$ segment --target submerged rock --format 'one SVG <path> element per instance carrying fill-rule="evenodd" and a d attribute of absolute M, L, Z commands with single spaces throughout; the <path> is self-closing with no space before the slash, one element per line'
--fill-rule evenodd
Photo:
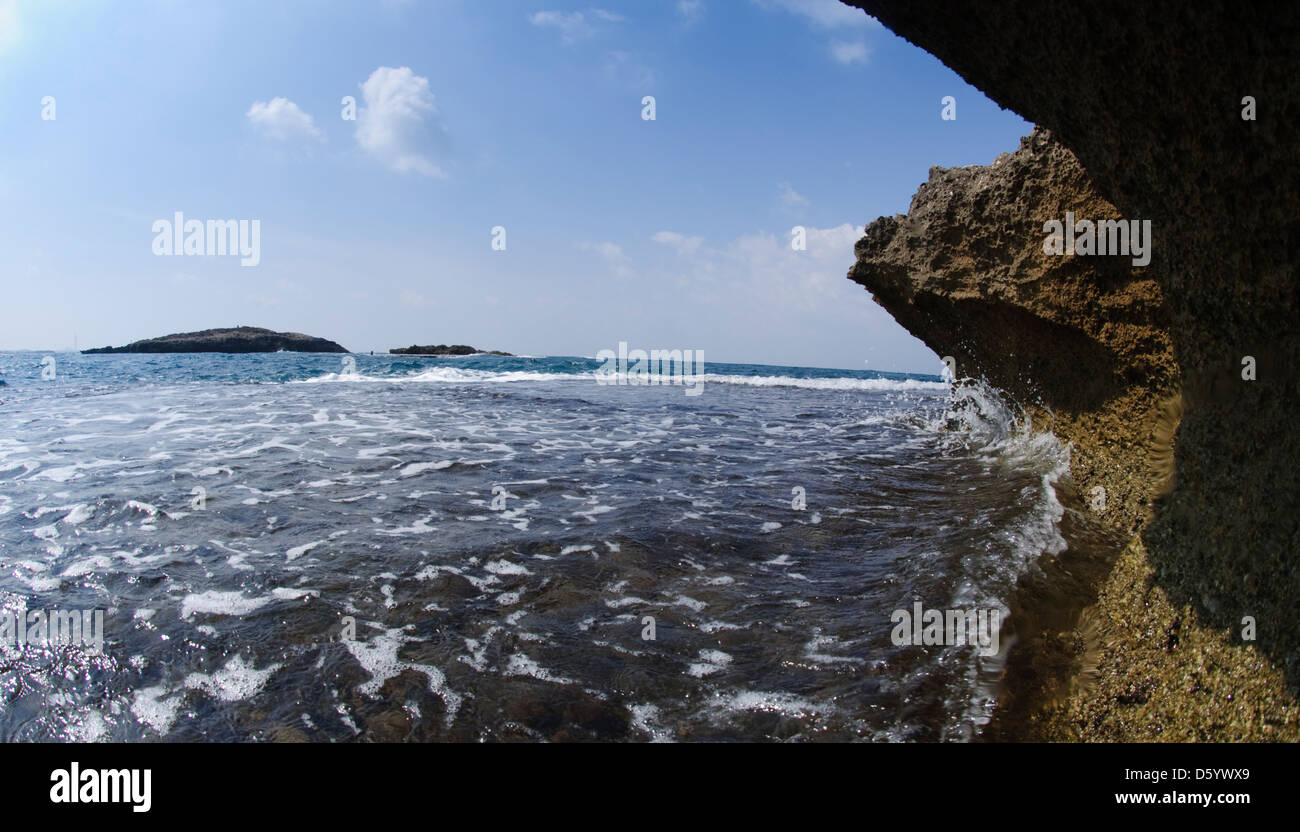
<path fill-rule="evenodd" d="M 175 334 L 134 342 L 122 347 L 110 347 L 82 350 L 82 354 L 139 353 L 263 353 L 283 351 L 325 353 L 348 353 L 347 349 L 332 341 L 297 333 L 283 333 L 256 327 L 239 327 Z"/>

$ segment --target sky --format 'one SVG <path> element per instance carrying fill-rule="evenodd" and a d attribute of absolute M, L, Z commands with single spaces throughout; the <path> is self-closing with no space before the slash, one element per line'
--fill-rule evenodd
<path fill-rule="evenodd" d="M 414 344 L 461 343 L 527 355 L 593 355 L 627 341 L 632 349 L 703 349 L 707 361 L 935 373 L 940 360 L 845 277 L 863 226 L 879 216 L 903 213 L 931 167 L 988 164 L 1032 129 L 927 54 L 838 0 L 600 0 L 598 7 L 552 0 L 256 0 L 252 2 L 0 0 L 0 350 L 87 348 L 206 328 L 245 325 L 324 336 L 358 353 Z M 217 253 L 158 254 L 159 223 L 178 213 L 191 220 L 258 221 L 257 259 Z M 955 98 L 955 119 L 942 119 L 945 95 Z M 805 228 L 806 248 L 794 250 L 794 228 Z"/>

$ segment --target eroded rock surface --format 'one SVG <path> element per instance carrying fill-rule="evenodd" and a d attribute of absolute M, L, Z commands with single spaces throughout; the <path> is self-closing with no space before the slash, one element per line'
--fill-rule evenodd
<path fill-rule="evenodd" d="M 1074 475 L 1082 484 L 1122 482 L 1117 519 L 1141 528 L 1098 591 L 1101 599 L 1075 635 L 1094 645 L 1097 671 L 1057 708 L 1052 736 L 1117 739 L 1297 737 L 1295 693 L 1300 686 L 1300 568 L 1300 440 L 1294 424 L 1300 394 L 1297 265 L 1300 261 L 1300 6 L 1101 1 L 1077 6 L 1009 0 L 968 12 L 918 0 L 846 0 L 933 54 L 994 100 L 1043 127 L 1018 151 L 989 167 L 934 171 L 905 218 L 881 219 L 869 226 L 852 273 L 914 334 L 1023 401 L 1052 410 L 1055 432 L 1075 443 Z M 1044 220 L 1058 219 L 1072 203 L 1080 216 L 1103 213 L 1153 222 L 1153 259 L 1142 271 L 1094 257 L 1047 259 L 1041 252 Z M 1243 640 L 1248 615 L 1256 623 L 1255 641 Z M 1243 119 L 1247 95 L 1254 101 L 1254 120 Z"/>
<path fill-rule="evenodd" d="M 1072 153 L 1055 141 L 1047 130 L 1037 129 L 1013 154 L 1003 154 L 990 167 L 932 168 L 929 181 L 921 185 L 906 216 L 879 219 L 869 225 L 856 247 L 858 259 L 849 276 L 872 291 L 876 299 L 913 333 L 942 355 L 954 356 L 960 376 L 982 376 L 1026 403 L 1039 403 L 1076 412 L 1094 409 L 1137 387 L 1149 389 L 1167 388 L 1176 375 L 1161 287 L 1148 268 L 1134 268 L 1131 256 L 1058 256 L 1044 253 L 1044 223 L 1072 213 L 1079 218 L 1120 219 L 1118 210 L 1098 194 Z"/>

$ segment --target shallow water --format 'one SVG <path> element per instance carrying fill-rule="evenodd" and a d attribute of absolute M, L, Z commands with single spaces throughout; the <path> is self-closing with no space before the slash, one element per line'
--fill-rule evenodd
<path fill-rule="evenodd" d="M 1066 469 L 1067 453 L 1050 435 L 1030 437 L 989 391 L 930 378 L 712 363 L 698 397 L 677 386 L 597 385 L 590 359 L 355 357 L 357 374 L 342 374 L 339 355 L 57 356 L 56 378 L 41 380 L 40 353 L 0 354 L 0 592 L 5 610 L 105 608 L 104 649 L 0 645 L 0 738 L 7 740 L 294 739 L 962 740 L 970 738 L 992 711 L 1004 655 L 981 656 L 970 646 L 895 646 L 890 613 L 911 607 L 1004 609 L 1017 580 L 1043 552 L 1063 549 L 1053 483 Z"/>

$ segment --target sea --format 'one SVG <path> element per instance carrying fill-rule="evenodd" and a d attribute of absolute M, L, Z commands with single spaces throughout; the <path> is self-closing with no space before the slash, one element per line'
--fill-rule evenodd
<path fill-rule="evenodd" d="M 1058 488 L 1070 450 L 983 384 L 920 374 L 710 363 L 698 384 L 603 384 L 597 359 L 574 357 L 228 354 L 100 355 L 18 352 L 0 356 L 0 741 L 110 741 L 970 741 L 995 713 L 1012 638 L 932 640 L 903 622 L 923 610 L 1009 612 L 1018 581 L 1066 548 Z M 103 613 L 99 639 L 88 614 L 82 634 L 32 626 L 70 611 Z"/>

